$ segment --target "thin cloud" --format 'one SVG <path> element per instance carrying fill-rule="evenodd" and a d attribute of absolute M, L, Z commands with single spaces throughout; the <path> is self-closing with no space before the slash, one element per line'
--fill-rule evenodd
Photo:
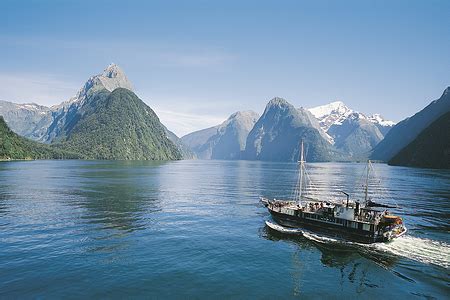
<path fill-rule="evenodd" d="M 160 120 L 168 129 L 174 132 L 177 136 L 181 137 L 191 132 L 210 127 L 215 126 L 221 123 L 226 120 L 227 116 L 218 116 L 204 115 L 189 113 L 183 113 L 167 110 L 155 108 L 154 109 Z"/>
<path fill-rule="evenodd" d="M 75 83 L 67 81 L 52 75 L 46 74 L 6 74 L 0 73 L 0 82 L 3 82 L 0 86 L 0 99 L 6 101 L 21 103 L 35 102 L 39 104 L 48 106 L 56 104 L 66 100 L 76 93 L 76 92 L 79 87 Z"/>

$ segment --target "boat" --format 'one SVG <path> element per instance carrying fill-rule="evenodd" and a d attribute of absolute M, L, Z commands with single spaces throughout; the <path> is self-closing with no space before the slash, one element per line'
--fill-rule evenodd
<path fill-rule="evenodd" d="M 293 198 L 289 200 L 270 199 L 263 197 L 259 198 L 271 215 L 273 220 L 281 226 L 293 229 L 298 231 L 303 229 L 314 232 L 323 233 L 329 236 L 338 237 L 349 241 L 368 244 L 384 242 L 388 242 L 405 234 L 407 230 L 403 223 L 403 219 L 400 216 L 392 215 L 388 209 L 395 207 L 372 201 L 368 196 L 369 182 L 370 171 L 374 169 L 370 160 L 368 160 L 367 165 L 366 179 L 364 187 L 364 198 L 362 201 L 350 199 L 350 194 L 340 191 L 346 196 L 346 200 L 342 201 L 337 201 L 316 199 L 306 195 L 305 190 L 309 186 L 306 181 L 311 179 L 306 171 L 306 163 L 304 157 L 304 151 L 303 142 L 301 142 L 301 147 L 299 165 L 299 174 Z"/>

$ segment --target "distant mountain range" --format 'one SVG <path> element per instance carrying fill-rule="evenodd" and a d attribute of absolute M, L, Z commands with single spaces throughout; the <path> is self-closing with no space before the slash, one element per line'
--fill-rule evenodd
<path fill-rule="evenodd" d="M 394 164 L 401 164 L 413 166 L 425 166 L 437 168 L 446 168 L 447 164 L 442 163 L 442 159 L 447 159 L 448 153 L 446 142 L 437 142 L 435 137 L 446 140 L 450 139 L 448 135 L 450 131 L 442 129 L 446 126 L 445 120 L 439 120 L 438 125 L 433 123 L 450 110 L 450 88 L 447 88 L 439 99 L 434 101 L 420 112 L 413 116 L 397 124 L 383 118 L 380 114 L 366 115 L 349 108 L 344 103 L 339 101 L 309 109 L 300 108 L 296 109 L 283 98 L 275 98 L 269 101 L 263 114 L 248 133 L 245 148 L 240 155 L 240 159 L 261 160 L 294 161 L 298 158 L 299 141 L 303 140 L 309 149 L 307 160 L 312 161 L 335 161 L 364 160 L 368 158 L 384 161 Z M 211 156 L 211 137 L 215 136 L 220 125 L 186 135 L 181 139 L 201 158 L 229 159 L 234 157 L 223 155 L 216 157 Z M 416 158 L 421 157 L 426 153 L 434 153 L 435 158 L 423 159 L 423 163 L 418 163 Z M 435 152 L 426 149 L 423 145 L 433 145 Z M 443 136 L 431 132 L 441 128 Z M 226 146 L 220 149 L 226 152 Z M 429 135 L 432 139 L 425 139 Z"/>
<path fill-rule="evenodd" d="M 309 139 L 308 143 L 311 147 L 310 159 L 314 161 L 349 160 L 368 158 L 371 149 L 382 140 L 385 133 L 389 131 L 395 123 L 391 121 L 384 120 L 380 115 L 373 115 L 368 117 L 349 108 L 343 102 L 335 102 L 307 110 L 303 108 L 295 109 L 292 105 L 282 98 L 274 98 L 267 105 L 259 121 L 255 112 L 250 116 L 244 112 L 240 113 L 247 116 L 246 124 L 253 124 L 253 126 L 235 127 L 240 129 L 239 141 L 232 135 L 227 135 L 227 143 L 240 144 L 241 154 L 234 150 L 232 154 L 225 145 L 217 143 L 217 139 L 223 135 L 223 133 L 216 134 L 223 129 L 233 116 L 222 124 L 209 128 L 197 131 L 182 137 L 182 141 L 194 151 L 199 159 L 233 159 L 272 160 L 291 161 L 296 159 L 300 139 Z"/>
<path fill-rule="evenodd" d="M 0 101 L 0 116 L 4 117 L 2 134 L 8 138 L 0 136 L 0 147 L 3 151 L 3 157 L 51 158 L 60 156 L 93 159 L 136 159 L 165 160 L 185 158 L 214 159 L 238 159 L 284 161 L 294 161 L 298 159 L 300 141 L 305 142 L 307 161 L 352 161 L 370 158 L 398 165 L 437 167 L 447 166 L 443 162 L 448 156 L 448 117 L 446 113 L 450 111 L 450 88 L 446 89 L 441 97 L 413 116 L 396 124 L 376 114 L 369 116 L 351 109 L 339 101 L 308 109 L 295 107 L 287 101 L 277 97 L 270 100 L 261 116 L 252 111 L 241 111 L 233 114 L 221 124 L 185 135 L 180 139 L 163 125 L 153 110 L 135 95 L 131 84 L 122 70 L 116 64 L 111 64 L 100 74 L 90 77 L 74 97 L 58 105 L 47 107 L 32 103 L 22 104 Z M 25 138 L 48 144 L 35 143 Z M 13 135 L 12 131 L 24 137 Z"/>

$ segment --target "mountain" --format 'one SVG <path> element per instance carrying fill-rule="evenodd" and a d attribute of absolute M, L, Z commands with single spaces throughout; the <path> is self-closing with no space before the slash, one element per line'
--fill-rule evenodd
<path fill-rule="evenodd" d="M 84 104 L 87 98 L 99 91 L 107 89 L 106 90 L 111 92 L 118 88 L 124 88 L 131 91 L 133 87 L 120 67 L 115 64 L 111 64 L 100 74 L 90 77 L 84 85 L 75 96 L 64 102 L 58 105 L 51 107 L 53 120 L 52 124 L 48 128 L 45 134 L 38 139 L 41 141 L 49 143 L 63 134 L 63 129 L 66 124 L 72 122 L 78 111 Z"/>
<path fill-rule="evenodd" d="M 256 160 L 285 161 L 296 161 L 298 158 L 300 141 L 303 140 L 306 148 L 306 159 L 309 161 L 327 161 L 343 159 L 343 155 L 334 150 L 332 146 L 321 134 L 318 129 L 311 126 L 311 115 L 306 109 L 297 109 L 285 100 L 281 98 L 274 98 L 267 104 L 263 114 L 256 123 L 247 138 L 244 155 L 245 159 Z"/>
<path fill-rule="evenodd" d="M 201 152 L 200 148 L 205 144 L 207 143 L 208 139 L 215 135 L 220 125 L 219 125 L 212 127 L 193 132 L 181 137 L 182 142 L 186 145 L 195 153 Z"/>
<path fill-rule="evenodd" d="M 162 124 L 161 124 L 163 127 L 165 131 L 166 135 L 167 138 L 176 145 L 181 154 L 183 159 L 192 159 L 196 158 L 195 154 L 194 153 L 189 146 L 188 146 L 174 133 L 168 129 Z"/>
<path fill-rule="evenodd" d="M 22 136 L 35 140 L 37 140 L 45 134 L 47 129 L 53 121 L 51 109 L 50 108 L 33 103 L 22 104 L 18 104 L 0 100 L 0 115 L 3 116 L 8 125 L 13 131 Z"/>
<path fill-rule="evenodd" d="M 450 112 L 447 112 L 427 127 L 410 143 L 396 154 L 389 162 L 390 165 L 412 166 L 415 167 L 431 168 L 450 169 Z"/>
<path fill-rule="evenodd" d="M 324 132 L 327 132 L 329 128 L 333 125 L 338 125 L 342 123 L 353 111 L 347 107 L 344 103 L 340 101 L 336 101 L 328 104 L 308 109 L 318 120 L 320 125 Z"/>
<path fill-rule="evenodd" d="M 318 120 L 322 128 L 326 133 L 332 125 L 339 125 L 347 119 L 351 115 L 355 113 L 359 113 L 360 117 L 366 119 L 378 127 L 380 131 L 384 134 L 392 128 L 396 123 L 385 119 L 379 114 L 375 114 L 368 116 L 361 113 L 355 111 L 347 106 L 341 101 L 338 101 L 308 109 Z"/>
<path fill-rule="evenodd" d="M 362 159 L 370 155 L 370 150 L 378 144 L 383 139 L 385 134 L 392 128 L 394 122 L 385 120 L 379 114 L 375 114 L 368 117 L 363 114 L 353 110 L 348 107 L 341 101 L 337 101 L 329 104 L 315 107 L 308 110 L 317 118 L 321 128 L 329 137 L 330 142 L 338 149 L 343 151 L 351 156 L 355 159 Z"/>
<path fill-rule="evenodd" d="M 63 141 L 67 138 L 67 134 L 81 116 L 85 103 L 96 94 L 103 91 L 107 91 L 111 92 L 119 88 L 126 89 L 132 91 L 133 89 L 132 85 L 121 68 L 115 64 L 110 64 L 103 72 L 97 75 L 90 77 L 74 97 L 58 105 L 53 106 L 49 108 L 32 103 L 28 104 L 16 104 L 4 101 L 0 101 L 0 115 L 4 115 L 6 121 L 12 130 L 21 135 L 37 141 L 48 143 Z M 187 146 L 183 144 L 179 138 L 161 124 L 164 128 L 167 138 L 173 142 L 178 148 L 185 158 L 192 158 L 194 155 Z"/>
<path fill-rule="evenodd" d="M 333 138 L 323 130 L 321 125 L 318 120 L 309 110 L 302 107 L 301 107 L 297 109 L 302 119 L 302 120 L 305 124 L 318 130 L 319 134 L 326 140 L 331 144 L 333 143 Z"/>
<path fill-rule="evenodd" d="M 112 92 L 105 89 L 86 96 L 81 107 L 71 116 L 70 121 L 62 126 L 58 138 L 54 143 L 56 147 L 79 153 L 85 158 L 90 159 L 148 160 L 166 160 L 181 159 L 181 154 L 175 144 L 167 138 L 165 129 L 154 112 L 130 90 L 123 88 L 117 88 Z"/>
<path fill-rule="evenodd" d="M 13 132 L 7 125 L 2 116 L 0 116 L 0 160 L 19 159 L 50 159 L 73 158 L 78 158 L 79 155 L 53 148 L 48 145 L 29 140 Z"/>
<path fill-rule="evenodd" d="M 361 114 L 357 113 L 351 113 L 339 124 L 335 124 L 331 125 L 327 132 L 328 134 L 332 136 L 335 142 L 335 147 L 343 151 L 356 159 L 360 158 L 362 159 L 367 157 L 370 155 L 370 151 L 383 139 L 383 135 L 376 126 Z"/>
<path fill-rule="evenodd" d="M 225 121 L 220 125 L 210 128 L 191 133 L 183 137 L 182 140 L 193 149 L 199 159 L 241 159 L 241 152 L 245 150 L 247 136 L 260 116 L 257 113 L 252 111 L 241 111 L 233 114 Z"/>
<path fill-rule="evenodd" d="M 49 108 L 32 103 L 26 104 L 17 104 L 4 101 L 0 101 L 0 115 L 3 115 L 9 127 L 15 132 L 21 135 L 34 140 L 49 143 L 59 135 L 62 127 L 71 120 L 88 96 L 98 91 L 105 89 L 111 91 L 120 87 L 132 90 L 132 86 L 121 68 L 115 64 L 111 64 L 100 74 L 90 77 L 76 95 L 68 100 L 58 105 L 53 106 Z"/>
<path fill-rule="evenodd" d="M 439 99 L 435 100 L 419 112 L 412 116 L 400 122 L 391 129 L 384 138 L 374 149 L 372 153 L 371 158 L 376 160 L 389 161 L 398 153 L 411 142 L 427 127 L 441 116 L 449 111 L 450 111 L 450 87 L 447 87 Z"/>
<path fill-rule="evenodd" d="M 395 122 L 384 119 L 380 114 L 374 114 L 367 117 L 367 119 L 372 123 L 374 123 L 384 137 L 394 125 L 395 127 Z"/>

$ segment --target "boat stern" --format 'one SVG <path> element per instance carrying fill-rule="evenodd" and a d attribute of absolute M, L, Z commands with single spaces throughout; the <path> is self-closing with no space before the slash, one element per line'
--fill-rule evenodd
<path fill-rule="evenodd" d="M 383 236 L 385 237 L 386 241 L 390 241 L 394 239 L 402 236 L 407 232 L 407 228 L 405 227 L 403 223 L 403 219 L 401 217 L 393 215 L 384 215 L 380 223 L 384 225 L 385 231 L 384 229 Z"/>

